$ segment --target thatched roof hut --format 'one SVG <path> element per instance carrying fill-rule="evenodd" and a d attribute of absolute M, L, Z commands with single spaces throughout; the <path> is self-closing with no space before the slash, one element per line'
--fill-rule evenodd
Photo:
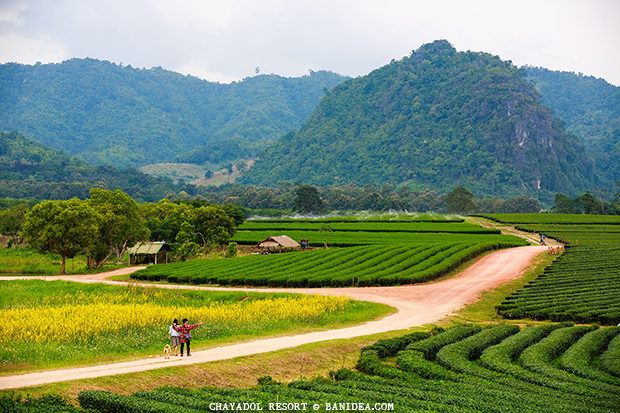
<path fill-rule="evenodd" d="M 272 247 L 274 249 L 279 248 L 281 252 L 282 248 L 286 249 L 292 249 L 297 248 L 301 246 L 298 242 L 285 235 L 279 236 L 272 236 L 267 238 L 258 244 L 257 243 L 257 248 L 266 249 L 270 251 Z"/>
<path fill-rule="evenodd" d="M 139 243 L 128 249 L 130 265 L 153 263 L 154 264 L 163 263 L 167 263 L 167 253 L 171 251 L 171 247 L 165 242 L 147 242 L 143 243 Z"/>

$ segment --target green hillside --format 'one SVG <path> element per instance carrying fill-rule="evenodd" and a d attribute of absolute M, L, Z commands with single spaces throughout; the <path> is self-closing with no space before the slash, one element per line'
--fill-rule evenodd
<path fill-rule="evenodd" d="M 192 194 L 196 189 L 190 185 L 174 185 L 171 180 L 158 178 L 146 175 L 135 168 L 118 169 L 112 166 L 101 166 L 94 167 L 78 157 L 68 155 L 62 151 L 56 151 L 17 132 L 0 132 L 0 198 L 43 199 L 68 199 L 74 197 L 84 199 L 88 198 L 91 187 L 98 187 L 106 189 L 120 189 L 139 202 L 156 202 L 171 191 L 178 192 L 183 190 Z"/>
<path fill-rule="evenodd" d="M 566 123 L 567 130 L 577 136 L 584 144 L 596 161 L 596 166 L 603 178 L 612 181 L 620 180 L 620 88 L 610 84 L 603 79 L 568 72 L 552 71 L 542 68 L 526 67 L 528 77 L 533 83 L 542 96 L 542 102 L 553 110 L 556 115 Z"/>
<path fill-rule="evenodd" d="M 592 184 L 594 177 L 592 161 L 577 138 L 568 134 L 563 126 L 541 102 L 538 92 L 524 79 L 525 72 L 495 56 L 483 53 L 458 52 L 445 40 L 421 46 L 408 57 L 395 61 L 364 76 L 343 82 L 330 91 L 298 132 L 285 135 L 266 151 L 242 179 L 245 183 L 273 185 L 284 179 L 319 185 L 342 184 L 407 184 L 416 189 L 432 189 L 446 193 L 458 186 L 465 186 L 477 195 L 507 197 L 525 195 L 547 200 L 557 192 L 575 194 Z"/>
<path fill-rule="evenodd" d="M 288 131 L 299 128 L 327 90 L 346 78 L 330 72 L 320 71 L 298 78 L 286 78 L 274 75 L 260 75 L 229 84 L 219 84 L 157 68 L 144 70 L 92 59 L 72 59 L 59 64 L 38 64 L 34 66 L 11 63 L 0 65 L 0 130 L 17 130 L 55 149 L 64 150 L 71 155 L 78 155 L 93 165 L 104 164 L 125 167 L 172 161 L 175 157 L 217 140 L 234 139 L 243 149 L 242 157 L 246 157 L 248 151 L 256 154 L 269 143 Z"/>

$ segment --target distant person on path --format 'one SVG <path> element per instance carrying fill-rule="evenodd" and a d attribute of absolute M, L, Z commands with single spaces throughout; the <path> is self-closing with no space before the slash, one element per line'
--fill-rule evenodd
<path fill-rule="evenodd" d="M 190 332 L 193 329 L 203 324 L 204 323 L 200 323 L 193 325 L 188 325 L 188 319 L 183 319 L 183 324 L 174 328 L 180 333 L 180 356 L 183 357 L 184 345 L 187 344 L 187 356 L 191 356 L 190 347 L 190 343 L 192 336 Z"/>
<path fill-rule="evenodd" d="M 178 356 L 178 348 L 180 344 L 180 335 L 179 331 L 177 331 L 178 324 L 178 320 L 174 319 L 172 324 L 169 329 L 169 339 L 171 343 L 172 348 L 173 346 L 174 356 Z"/>

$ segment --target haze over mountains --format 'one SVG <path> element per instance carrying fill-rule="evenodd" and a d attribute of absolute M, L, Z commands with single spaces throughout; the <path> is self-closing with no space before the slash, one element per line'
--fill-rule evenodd
<path fill-rule="evenodd" d="M 414 189 L 431 189 L 444 193 L 461 184 L 477 195 L 508 197 L 523 195 L 549 200 L 557 192 L 574 195 L 596 187 L 611 187 L 620 177 L 620 89 L 599 79 L 535 68 L 520 68 L 487 53 L 458 52 L 446 41 L 435 41 L 362 77 L 351 79 L 329 72 L 312 72 L 306 77 L 289 79 L 273 75 L 260 75 L 225 86 L 159 69 L 142 70 L 89 59 L 73 59 L 62 64 L 29 66 L 14 64 L 0 65 L 0 130 L 17 130 L 52 147 L 78 155 L 95 165 L 101 163 L 124 167 L 176 160 L 204 164 L 260 157 L 241 178 L 240 183 L 274 186 L 283 181 L 320 185 L 407 185 Z"/>

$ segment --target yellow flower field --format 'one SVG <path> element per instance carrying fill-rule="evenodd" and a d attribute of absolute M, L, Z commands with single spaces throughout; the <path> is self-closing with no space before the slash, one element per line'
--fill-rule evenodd
<path fill-rule="evenodd" d="M 31 343 L 50 342 L 85 342 L 108 334 L 160 326 L 167 330 L 173 319 L 188 318 L 192 324 L 200 322 L 207 324 L 243 325 L 257 322 L 287 320 L 311 320 L 323 314 L 333 313 L 344 309 L 349 301 L 346 297 L 336 296 L 305 295 L 281 297 L 226 303 L 215 302 L 201 306 L 185 306 L 181 303 L 162 304 L 150 299 L 161 293 L 155 292 L 137 295 L 128 293 L 93 295 L 71 295 L 40 300 L 36 305 L 10 308 L 0 310 L 0 344 L 19 341 Z"/>

